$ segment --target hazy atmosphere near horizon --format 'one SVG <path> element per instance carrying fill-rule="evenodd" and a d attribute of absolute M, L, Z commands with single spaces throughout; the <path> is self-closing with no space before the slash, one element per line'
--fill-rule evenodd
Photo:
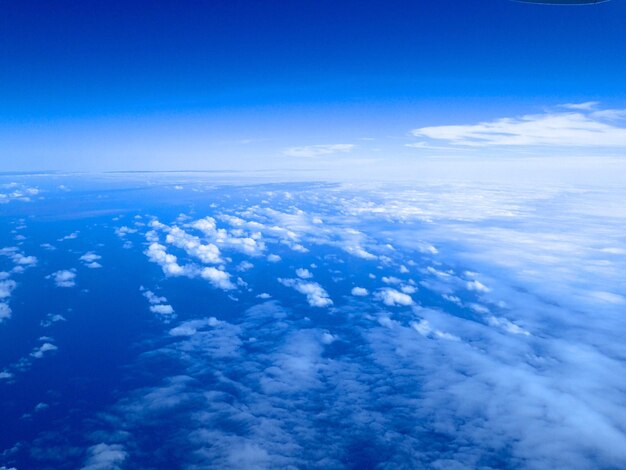
<path fill-rule="evenodd" d="M 626 0 L 580 5 L 552 5 L 501 0 L 302 0 L 143 0 L 6 0 L 0 15 L 0 470 L 299 469 L 625 469 L 626 458 Z"/>

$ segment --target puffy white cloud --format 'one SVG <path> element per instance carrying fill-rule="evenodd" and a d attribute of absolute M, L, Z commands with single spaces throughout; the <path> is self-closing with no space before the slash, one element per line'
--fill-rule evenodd
<path fill-rule="evenodd" d="M 80 260 L 85 262 L 86 263 L 92 263 L 92 262 L 100 260 L 102 257 L 98 255 L 93 252 L 87 252 L 79 258 Z"/>
<path fill-rule="evenodd" d="M 166 242 L 184 250 L 191 256 L 195 257 L 203 263 L 210 264 L 217 264 L 222 262 L 219 248 L 213 244 L 203 244 L 199 238 L 189 234 L 178 227 L 172 227 L 166 237 Z"/>
<path fill-rule="evenodd" d="M 16 266 L 13 269 L 14 272 L 20 271 L 25 269 L 36 265 L 38 261 L 35 256 L 28 256 L 21 253 L 17 247 L 7 247 L 0 249 L 0 255 L 2 255 L 10 258 Z"/>
<path fill-rule="evenodd" d="M 276 263 L 281 261 L 281 257 L 279 255 L 273 254 L 271 254 L 267 256 L 267 259 L 269 262 Z"/>
<path fill-rule="evenodd" d="M 224 249 L 233 249 L 251 256 L 259 256 L 265 249 L 265 245 L 261 239 L 263 235 L 259 232 L 246 233 L 241 227 L 245 227 L 253 230 L 257 227 L 253 224 L 247 223 L 242 219 L 224 214 L 220 218 L 225 221 L 238 228 L 232 230 L 218 229 L 214 218 L 208 217 L 194 221 L 189 226 L 203 233 L 205 237 Z"/>
<path fill-rule="evenodd" d="M 87 268 L 94 269 L 102 268 L 102 265 L 98 262 L 102 257 L 90 251 L 86 253 L 79 258 Z"/>
<path fill-rule="evenodd" d="M 160 304 L 158 305 L 151 305 L 150 307 L 150 311 L 157 314 L 166 316 L 171 315 L 175 312 L 172 306 L 167 304 Z"/>
<path fill-rule="evenodd" d="M 145 253 L 152 262 L 159 264 L 167 276 L 180 276 L 185 275 L 185 269 L 178 264 L 177 256 L 167 253 L 165 246 L 155 242 L 152 242 L 149 246 Z"/>
<path fill-rule="evenodd" d="M 379 290 L 375 294 L 375 298 L 383 303 L 388 306 L 406 306 L 413 305 L 414 302 L 410 296 L 395 289 L 389 288 L 384 288 Z"/>
<path fill-rule="evenodd" d="M 0 185 L 0 189 L 8 190 L 8 192 L 0 192 L 0 204 L 5 204 L 14 201 L 31 202 L 31 196 L 37 196 L 40 192 L 39 188 L 27 186 L 23 184 L 13 182 Z"/>
<path fill-rule="evenodd" d="M 366 288 L 360 287 L 355 287 L 351 290 L 351 294 L 354 296 L 366 296 L 368 295 L 368 291 Z"/>
<path fill-rule="evenodd" d="M 355 144 L 330 144 L 326 145 L 316 145 L 297 147 L 291 147 L 283 151 L 284 155 L 292 157 L 314 157 L 334 154 L 351 152 L 355 148 Z"/>
<path fill-rule="evenodd" d="M 309 279 L 313 277 L 313 275 L 308 269 L 304 268 L 300 268 L 296 269 L 296 275 L 301 278 L 304 279 Z"/>
<path fill-rule="evenodd" d="M 49 279 L 52 279 L 55 283 L 57 287 L 62 287 L 67 288 L 76 286 L 75 278 L 76 280 L 76 273 L 72 270 L 59 270 L 46 277 Z"/>
<path fill-rule="evenodd" d="M 167 302 L 167 298 L 163 296 L 159 296 L 153 292 L 149 290 L 144 290 L 143 286 L 139 289 L 144 292 L 143 293 L 144 297 L 148 300 L 150 304 L 154 305 Z"/>
<path fill-rule="evenodd" d="M 0 281 L 0 300 L 5 299 L 11 296 L 12 291 L 17 287 L 17 283 L 13 280 L 8 279 L 10 280 L 6 280 Z"/>
<path fill-rule="evenodd" d="M 466 286 L 468 290 L 484 293 L 488 293 L 491 289 L 486 286 L 479 281 L 477 280 L 474 280 L 466 282 Z"/>
<path fill-rule="evenodd" d="M 221 289 L 226 290 L 231 290 L 236 288 L 230 280 L 230 275 L 224 271 L 217 269 L 213 267 L 207 267 L 201 270 L 200 276 L 204 279 L 207 280 L 214 286 Z"/>
<path fill-rule="evenodd" d="M 306 282 L 301 279 L 285 279 L 279 278 L 278 281 L 285 286 L 293 288 L 300 293 L 306 295 L 309 305 L 316 307 L 328 307 L 333 305 L 333 301 L 329 297 L 327 292 L 316 282 Z"/>
<path fill-rule="evenodd" d="M 135 233 L 139 230 L 126 226 L 121 226 L 123 227 L 119 227 L 115 228 L 115 234 L 121 238 L 124 238 L 126 235 Z"/>

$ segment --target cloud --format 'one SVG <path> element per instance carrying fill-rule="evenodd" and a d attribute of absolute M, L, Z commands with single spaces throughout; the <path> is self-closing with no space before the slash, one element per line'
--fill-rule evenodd
<path fill-rule="evenodd" d="M 43 357 L 45 353 L 53 351 L 55 351 L 59 348 L 57 346 L 51 343 L 47 342 L 43 343 L 40 347 L 33 350 L 30 355 L 33 357 L 38 359 Z"/>
<path fill-rule="evenodd" d="M 123 446 L 119 444 L 112 444 L 100 443 L 93 446 L 88 449 L 88 456 L 81 470 L 117 470 L 123 468 L 123 462 L 127 459 L 128 455 Z"/>
<path fill-rule="evenodd" d="M 297 269 L 296 270 L 296 275 L 302 279 L 309 279 L 313 277 L 313 275 L 308 269 L 304 268 L 299 268 Z"/>
<path fill-rule="evenodd" d="M 415 137 L 425 138 L 461 147 L 531 147 L 535 146 L 546 147 L 562 147 L 567 148 L 576 147 L 591 148 L 608 147 L 621 148 L 626 147 L 626 128 L 623 123 L 617 124 L 616 119 L 620 121 L 624 118 L 624 110 L 593 110 L 594 103 L 583 103 L 578 105 L 572 104 L 563 106 L 573 111 L 556 111 L 539 114 L 532 114 L 511 118 L 504 118 L 467 125 L 450 125 L 423 127 L 411 131 Z M 412 146 L 425 147 L 431 144 L 425 142 L 420 142 Z"/>
<path fill-rule="evenodd" d="M 366 296 L 368 295 L 368 291 L 366 288 L 360 287 L 355 287 L 351 290 L 351 294 L 354 296 Z"/>
<path fill-rule="evenodd" d="M 589 101 L 587 102 L 575 103 L 571 103 L 563 104 L 559 106 L 566 109 L 579 110 L 589 111 L 597 107 L 600 103 L 596 101 Z"/>
<path fill-rule="evenodd" d="M 83 262 L 85 266 L 91 269 L 97 269 L 102 267 L 102 265 L 98 262 L 102 257 L 92 252 L 87 252 L 79 258 Z"/>
<path fill-rule="evenodd" d="M 46 277 L 49 279 L 52 279 L 55 283 L 57 287 L 63 287 L 67 288 L 75 286 L 76 282 L 75 283 L 76 273 L 72 270 L 60 270 Z"/>
<path fill-rule="evenodd" d="M 491 289 L 486 286 L 479 281 L 477 280 L 471 280 L 473 281 L 468 281 L 466 284 L 467 289 L 473 291 L 481 292 L 485 293 L 490 292 Z"/>
<path fill-rule="evenodd" d="M 165 246 L 155 242 L 150 244 L 145 253 L 152 262 L 159 264 L 167 276 L 180 276 L 185 275 L 185 269 L 178 264 L 177 256 L 167 253 Z"/>
<path fill-rule="evenodd" d="M 4 320 L 10 318 L 12 311 L 8 304 L 0 302 L 0 323 Z"/>
<path fill-rule="evenodd" d="M 8 279 L 10 280 L 6 280 L 0 281 L 0 300 L 5 299 L 11 296 L 12 291 L 17 287 L 17 283 L 13 280 Z"/>
<path fill-rule="evenodd" d="M 172 306 L 167 304 L 161 304 L 157 305 L 154 305 L 150 306 L 150 311 L 158 314 L 168 316 L 173 314 L 174 310 Z"/>
<path fill-rule="evenodd" d="M 285 286 L 293 288 L 300 293 L 306 295 L 309 305 L 313 307 L 318 307 L 322 308 L 331 306 L 333 303 L 328 294 L 317 282 L 306 282 L 300 279 L 285 279 L 279 278 L 278 281 Z"/>
<path fill-rule="evenodd" d="M 17 247 L 6 247 L 1 249 L 0 250 L 0 255 L 2 255 L 10 258 L 16 265 L 13 271 L 20 270 L 31 267 L 35 266 L 39 260 L 34 256 L 28 256 L 21 253 Z"/>
<path fill-rule="evenodd" d="M 7 380 L 12 378 L 13 376 L 13 374 L 9 372 L 5 371 L 0 371 L 0 380 Z"/>
<path fill-rule="evenodd" d="M 167 298 L 163 296 L 159 296 L 157 295 L 153 292 L 149 290 L 145 290 L 143 286 L 139 288 L 143 293 L 144 297 L 148 300 L 151 305 L 154 305 L 167 302 Z"/>
<path fill-rule="evenodd" d="M 226 290 L 231 290 L 236 288 L 230 280 L 230 275 L 222 270 L 217 269 L 213 267 L 207 267 L 201 270 L 200 276 L 204 279 L 207 280 L 214 286 L 221 289 Z"/>
<path fill-rule="evenodd" d="M 177 227 L 172 227 L 166 237 L 166 242 L 184 250 L 191 256 L 195 257 L 205 264 L 217 264 L 222 262 L 219 248 L 213 244 L 203 244 L 199 238 L 189 234 L 183 230 Z"/>
<path fill-rule="evenodd" d="M 292 157 L 314 157 L 334 154 L 351 152 L 355 148 L 355 144 L 331 144 L 327 145 L 317 145 L 297 147 L 292 147 L 284 150 L 282 154 Z"/>
<path fill-rule="evenodd" d="M 375 298 L 383 303 L 388 306 L 406 306 L 413 305 L 414 302 L 410 296 L 395 289 L 389 288 L 383 288 L 375 293 Z"/>
<path fill-rule="evenodd" d="M 61 241 L 72 240 L 77 238 L 80 232 L 78 231 L 76 231 L 69 234 L 58 239 L 57 241 Z"/>

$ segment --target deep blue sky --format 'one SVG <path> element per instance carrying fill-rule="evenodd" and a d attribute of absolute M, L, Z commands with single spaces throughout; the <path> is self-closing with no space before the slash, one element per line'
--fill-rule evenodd
<path fill-rule="evenodd" d="M 318 1 L 49 1 L 3 1 L 0 22 L 0 107 L 1 169 L 163 168 L 180 164 L 180 151 L 190 156 L 183 167 L 229 167 L 241 152 L 228 143 L 257 141 L 265 143 L 244 149 L 266 159 L 279 154 L 284 147 L 352 142 L 359 138 L 403 137 L 412 127 L 473 122 L 540 110 L 560 103 L 597 100 L 608 106 L 620 106 L 626 96 L 626 3 L 619 0 L 596 6 L 557 7 L 520 4 L 506 0 Z M 217 164 L 218 154 L 231 154 L 229 165 Z"/>

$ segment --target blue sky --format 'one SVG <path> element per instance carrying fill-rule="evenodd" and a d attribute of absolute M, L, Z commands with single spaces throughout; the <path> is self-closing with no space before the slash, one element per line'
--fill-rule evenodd
<path fill-rule="evenodd" d="M 442 1 L 372 1 L 244 2 L 240 1 L 90 2 L 14 2 L 4 6 L 0 37 L 0 166 L 1 170 L 252 169 L 331 166 L 335 160 L 393 161 L 406 166 L 437 151 L 404 147 L 417 142 L 410 130 L 424 127 L 487 122 L 503 118 L 563 111 L 560 104 L 598 101 L 594 109 L 623 109 L 626 96 L 626 30 L 622 27 L 626 6 L 620 0 L 590 7 L 556 7 L 520 4 L 506 0 Z M 303 162 L 288 149 L 351 144 L 351 149 L 323 153 Z M 543 146 L 533 155 L 550 156 L 555 149 Z M 625 144 L 619 138 L 612 151 Z"/>

